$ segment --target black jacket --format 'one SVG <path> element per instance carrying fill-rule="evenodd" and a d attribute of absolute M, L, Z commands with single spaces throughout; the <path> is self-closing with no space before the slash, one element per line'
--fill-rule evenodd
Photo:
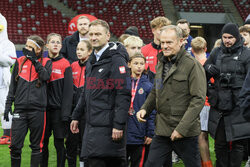
<path fill-rule="evenodd" d="M 97 62 L 93 51 L 86 66 L 84 91 L 74 112 L 79 112 L 84 111 L 79 108 L 86 108 L 86 127 L 83 140 L 82 151 L 83 149 L 81 156 L 85 158 L 90 157 L 125 157 L 126 155 L 125 141 L 126 135 L 125 135 L 128 112 L 131 98 L 130 85 L 126 84 L 130 77 L 129 71 L 127 67 L 128 55 L 124 46 L 119 43 L 109 43 L 109 47 L 105 50 L 99 60 Z M 114 128 L 124 130 L 123 138 L 117 142 L 112 141 L 112 129 Z"/>
<path fill-rule="evenodd" d="M 21 67 L 21 65 L 25 59 L 25 56 L 21 56 L 23 57 L 18 58 L 15 64 L 15 66 L 12 73 L 11 79 L 11 83 L 10 85 L 5 107 L 7 111 L 11 108 L 13 101 L 16 109 L 22 110 L 27 111 L 25 110 L 32 109 L 42 111 L 44 112 L 47 105 L 47 82 L 49 79 L 51 74 L 52 64 L 51 60 L 47 58 L 43 58 L 42 63 L 40 58 L 39 61 L 34 64 L 28 59 L 27 59 L 23 65 L 22 70 L 20 73 Z M 41 83 L 40 87 L 37 87 L 38 79 L 39 78 L 41 82 Z M 16 77 L 19 72 L 19 76 L 17 80 L 16 81 Z"/>
<path fill-rule="evenodd" d="M 60 51 L 60 55 L 61 53 L 70 63 L 74 63 L 73 62 L 78 60 L 76 53 L 76 49 L 79 42 L 79 33 L 77 30 L 75 33 L 70 36 L 68 36 L 63 40 L 62 47 Z"/>
<path fill-rule="evenodd" d="M 73 92 L 73 85 L 72 70 L 69 62 L 62 56 L 59 56 L 55 58 L 50 59 L 52 60 L 52 73 L 50 79 L 48 83 L 48 103 L 47 110 L 50 111 L 58 110 L 62 112 L 61 113 L 57 115 L 61 116 L 61 120 L 64 121 L 68 121 L 70 117 L 72 108 Z"/>
<path fill-rule="evenodd" d="M 242 114 L 242 110 L 240 110 L 240 106 L 239 93 L 241 89 L 246 76 L 247 72 L 250 68 L 250 54 L 249 49 L 243 46 L 243 40 L 242 40 L 236 42 L 232 47 L 226 48 L 222 42 L 222 46 L 213 50 L 210 56 L 204 65 L 206 70 L 207 77 L 208 80 L 213 77 L 215 81 L 213 88 L 208 88 L 210 93 L 208 96 L 209 101 L 211 105 L 211 112 L 209 112 L 209 118 L 208 129 L 212 137 L 215 137 L 216 131 L 218 127 L 219 122 L 222 118 L 224 119 L 226 136 L 227 141 L 232 141 L 246 138 L 250 138 L 250 132 L 248 129 L 250 126 L 250 122 L 246 121 Z M 206 67 L 211 64 L 216 65 L 220 70 L 220 74 L 212 77 L 207 71 L 208 70 Z M 228 86 L 224 87 L 225 83 L 224 74 L 229 74 L 231 75 Z M 222 107 L 230 108 L 232 109 L 223 110 Z"/>

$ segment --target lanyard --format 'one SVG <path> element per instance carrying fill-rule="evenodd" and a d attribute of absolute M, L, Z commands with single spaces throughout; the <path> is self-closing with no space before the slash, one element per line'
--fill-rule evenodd
<path fill-rule="evenodd" d="M 136 84 L 134 87 L 134 79 L 132 82 L 131 97 L 132 95 L 131 100 L 131 102 L 129 110 L 129 115 L 133 115 L 134 114 L 133 105 L 134 100 L 136 93 L 138 85 L 140 79 L 139 78 L 136 82 Z"/>

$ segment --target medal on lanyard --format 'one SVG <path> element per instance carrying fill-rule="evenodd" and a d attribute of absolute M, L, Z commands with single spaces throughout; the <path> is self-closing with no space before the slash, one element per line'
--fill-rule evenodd
<path fill-rule="evenodd" d="M 136 82 L 136 84 L 134 87 L 134 79 L 132 83 L 131 95 L 132 97 L 131 98 L 131 102 L 128 114 L 130 115 L 134 115 L 135 114 L 135 110 L 133 108 L 133 104 L 137 89 L 139 81 L 139 78 Z"/>

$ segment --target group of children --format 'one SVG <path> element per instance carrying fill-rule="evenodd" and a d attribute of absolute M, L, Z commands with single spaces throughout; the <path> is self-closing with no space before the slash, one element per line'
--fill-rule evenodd
<path fill-rule="evenodd" d="M 11 83 L 7 98 L 5 110 L 5 119 L 7 119 L 9 113 L 13 114 L 10 149 L 11 157 L 11 164 L 13 167 L 20 166 L 21 162 L 21 153 L 26 134 L 30 129 L 30 148 L 32 149 L 30 166 L 35 167 L 40 165 L 43 167 L 49 166 L 48 163 L 49 152 L 48 147 L 50 137 L 53 131 L 54 139 L 54 144 L 57 154 L 57 166 L 64 166 L 66 157 L 70 166 L 76 166 L 76 159 L 78 146 L 81 142 L 85 123 L 84 114 L 82 115 L 80 134 L 74 134 L 70 132 L 69 127 L 72 111 L 76 106 L 84 85 L 85 79 L 85 68 L 88 58 L 92 52 L 92 46 L 88 40 L 83 40 L 78 43 L 76 51 L 79 60 L 71 64 L 59 53 L 62 46 L 62 39 L 60 35 L 55 33 L 48 34 L 46 44 L 41 37 L 34 35 L 28 37 L 23 52 L 24 56 L 17 59 L 12 74 Z M 136 113 L 140 108 L 146 99 L 151 90 L 152 86 L 145 68 L 146 59 L 140 52 L 140 48 L 143 44 L 142 39 L 132 36 L 125 41 L 128 52 L 130 56 L 128 65 L 131 70 L 131 83 L 132 87 L 131 91 L 132 97 L 129 112 L 127 138 L 127 156 L 132 166 L 139 166 L 141 159 L 144 144 L 150 144 L 154 133 L 154 121 L 155 113 L 150 116 L 145 124 L 139 123 L 136 118 Z M 48 50 L 48 58 L 43 57 L 43 52 L 45 45 Z M 12 113 L 12 104 L 14 101 L 14 110 Z M 137 47 L 132 47 L 133 43 Z M 66 137 L 66 143 L 63 142 Z"/>

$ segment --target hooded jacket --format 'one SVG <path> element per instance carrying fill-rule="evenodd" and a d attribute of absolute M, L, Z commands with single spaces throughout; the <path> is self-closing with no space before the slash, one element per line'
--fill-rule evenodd
<path fill-rule="evenodd" d="M 221 47 L 214 49 L 207 60 L 205 64 L 205 68 L 211 64 L 216 65 L 220 70 L 220 75 L 212 76 L 207 72 L 207 79 L 213 77 L 215 81 L 214 86 L 214 90 L 212 94 L 208 96 L 211 106 L 211 112 L 209 112 L 209 118 L 208 129 L 212 137 L 215 137 L 219 122 L 223 117 L 224 119 L 226 138 L 227 141 L 233 141 L 242 139 L 250 137 L 250 133 L 248 129 L 250 124 L 243 116 L 243 110 L 240 109 L 240 103 L 239 94 L 245 80 L 246 75 L 250 68 L 250 56 L 249 58 L 250 53 L 249 49 L 243 46 L 243 38 L 237 41 L 232 47 L 225 47 L 224 43 L 222 43 Z M 218 92 L 221 90 L 227 90 L 231 91 L 232 98 L 231 96 L 232 109 L 225 112 L 218 108 L 218 103 L 226 98 L 221 98 L 222 96 L 218 96 Z M 222 88 L 219 86 L 222 82 L 221 83 L 220 77 L 222 72 L 225 73 L 231 73 L 233 77 L 230 81 L 230 88 Z M 221 60 L 221 63 L 218 63 L 218 60 Z M 244 97 L 244 93 L 242 93 L 243 98 Z"/>
<path fill-rule="evenodd" d="M 127 138 L 127 144 L 144 144 L 145 138 L 145 136 L 152 138 L 154 134 L 155 125 L 154 124 L 155 119 L 156 111 L 154 110 L 147 119 L 146 123 L 139 123 L 136 117 L 136 113 L 140 110 L 140 108 L 144 103 L 153 86 L 153 84 L 151 83 L 146 75 L 142 75 L 139 81 L 134 100 L 133 104 L 133 108 L 135 111 L 136 112 L 132 115 L 129 115 L 128 118 Z M 131 78 L 131 82 L 132 81 L 135 79 Z"/>
<path fill-rule="evenodd" d="M 90 157 L 126 157 L 126 147 L 125 136 L 127 117 L 131 98 L 130 85 L 126 85 L 130 77 L 127 65 L 128 59 L 128 55 L 124 46 L 119 43 L 109 43 L 109 47 L 105 50 L 97 62 L 93 51 L 90 56 L 86 66 L 84 91 L 73 113 L 76 112 L 82 112 L 81 107 L 86 109 L 86 126 L 83 140 L 81 156 L 85 158 Z M 123 138 L 118 141 L 112 141 L 112 129 L 114 128 L 124 131 Z"/>
<path fill-rule="evenodd" d="M 3 88 L 8 89 L 10 82 L 11 75 L 10 70 L 10 66 L 11 66 L 15 63 L 16 55 L 16 50 L 14 44 L 8 39 L 7 28 L 7 22 L 4 16 L 0 13 L 0 89 Z"/>

